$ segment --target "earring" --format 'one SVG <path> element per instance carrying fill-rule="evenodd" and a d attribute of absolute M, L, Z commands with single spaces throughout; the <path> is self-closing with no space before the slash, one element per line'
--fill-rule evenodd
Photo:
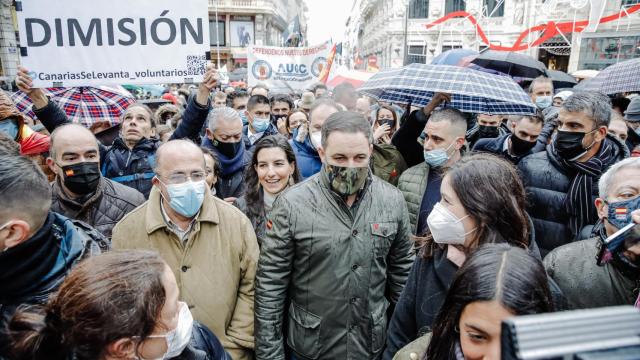
<path fill-rule="evenodd" d="M 290 186 L 295 184 L 294 180 L 292 176 L 292 174 L 290 174 L 289 179 L 289 184 Z"/>

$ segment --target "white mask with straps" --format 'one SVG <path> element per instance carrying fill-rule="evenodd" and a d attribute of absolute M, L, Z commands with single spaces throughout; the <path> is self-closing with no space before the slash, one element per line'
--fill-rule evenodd
<path fill-rule="evenodd" d="M 179 356 L 184 350 L 189 343 L 191 339 L 193 324 L 193 317 L 186 303 L 182 302 L 179 302 L 180 306 L 178 321 L 176 328 L 167 332 L 165 335 L 150 335 L 149 338 L 165 338 L 167 345 L 167 352 L 159 359 L 170 359 Z"/>
<path fill-rule="evenodd" d="M 459 219 L 449 210 L 438 202 L 434 207 L 427 219 L 427 222 L 434 241 L 439 244 L 464 245 L 466 236 L 476 230 L 475 228 L 467 232 L 466 233 L 462 222 L 468 215 L 460 219 Z"/>

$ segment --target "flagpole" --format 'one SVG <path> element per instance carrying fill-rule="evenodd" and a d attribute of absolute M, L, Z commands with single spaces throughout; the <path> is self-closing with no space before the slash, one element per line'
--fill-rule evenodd
<path fill-rule="evenodd" d="M 218 1 L 220 0 L 214 0 L 215 11 L 216 23 L 216 41 L 217 57 L 217 61 L 218 69 L 219 71 L 221 67 L 220 60 L 220 50 L 219 35 L 218 24 L 219 20 L 218 13 Z M 226 20 L 224 25 L 226 29 Z"/>

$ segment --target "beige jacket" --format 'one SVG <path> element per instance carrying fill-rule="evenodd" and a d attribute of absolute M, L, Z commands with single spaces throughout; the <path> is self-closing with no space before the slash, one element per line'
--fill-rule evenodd
<path fill-rule="evenodd" d="M 158 251 L 173 271 L 176 277 L 182 300 L 188 304 L 195 319 L 208 326 L 221 341 L 225 349 L 234 360 L 253 359 L 254 327 L 253 321 L 254 303 L 254 281 L 259 253 L 259 249 L 254 231 L 250 222 L 241 211 L 207 192 L 203 205 L 190 234 L 184 244 L 168 229 L 161 212 L 160 203 L 161 197 L 160 192 L 155 186 L 150 193 L 149 200 L 123 218 L 113 230 L 112 245 L 114 249 L 149 249 Z"/>

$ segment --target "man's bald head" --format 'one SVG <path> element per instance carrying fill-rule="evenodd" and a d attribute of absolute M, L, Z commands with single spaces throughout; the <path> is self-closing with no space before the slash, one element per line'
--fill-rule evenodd
<path fill-rule="evenodd" d="M 50 136 L 50 157 L 59 162 L 64 153 L 74 152 L 86 152 L 92 149 L 94 149 L 97 153 L 99 148 L 97 140 L 92 132 L 85 127 L 79 124 L 72 123 L 70 124 L 66 124 L 56 128 Z"/>
<path fill-rule="evenodd" d="M 196 144 L 188 140 L 171 140 L 160 146 L 156 152 L 156 162 L 154 170 L 157 175 L 167 177 L 174 173 L 179 172 L 189 174 L 195 171 L 200 170 L 205 171 L 205 161 L 203 153 Z"/>

